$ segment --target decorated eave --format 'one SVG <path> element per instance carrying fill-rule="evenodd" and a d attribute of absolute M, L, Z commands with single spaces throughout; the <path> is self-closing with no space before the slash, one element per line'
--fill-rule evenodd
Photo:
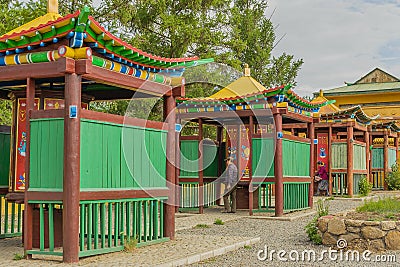
<path fill-rule="evenodd" d="M 177 98 L 178 112 L 182 113 L 193 112 L 212 112 L 232 110 L 244 110 L 265 109 L 275 107 L 287 107 L 289 111 L 309 116 L 312 116 L 312 112 L 318 112 L 319 108 L 328 104 L 332 101 L 313 103 L 299 96 L 291 89 L 291 85 L 287 85 L 263 90 L 263 91 L 251 94 L 226 98 L 219 98 L 217 99 L 208 97 L 208 98 Z"/>
<path fill-rule="evenodd" d="M 207 63 L 213 61 L 213 59 L 204 59 L 200 60 L 198 57 L 176 58 L 169 58 L 161 57 L 147 53 L 130 45 L 113 35 L 105 29 L 89 15 L 90 11 L 87 6 L 84 9 L 57 19 L 49 21 L 44 20 L 50 16 L 43 16 L 43 23 L 32 27 L 28 24 L 0 37 L 0 66 L 16 65 L 54 61 L 63 56 L 71 56 L 76 59 L 83 58 L 92 58 L 93 65 L 140 78 L 147 79 L 166 84 L 170 84 L 171 79 L 166 78 L 166 76 L 181 76 L 185 68 Z M 43 51 L 43 47 L 48 46 L 55 43 L 65 44 L 66 49 L 60 51 L 60 49 L 44 52 L 35 52 L 39 49 Z M 84 52 L 75 50 L 85 48 Z M 69 42 L 62 42 L 66 40 Z"/>
<path fill-rule="evenodd" d="M 336 112 L 323 114 L 320 114 L 320 121 L 323 122 L 342 122 L 343 120 L 354 119 L 358 122 L 364 124 L 370 124 L 371 122 L 379 117 L 379 115 L 372 117 L 368 116 L 362 109 L 361 106 L 357 105 L 346 109 L 344 109 Z"/>
<path fill-rule="evenodd" d="M 378 122 L 371 124 L 372 130 L 379 130 L 390 129 L 392 131 L 396 132 L 400 132 L 400 128 L 396 123 L 396 121 L 392 121 L 388 122 Z"/>

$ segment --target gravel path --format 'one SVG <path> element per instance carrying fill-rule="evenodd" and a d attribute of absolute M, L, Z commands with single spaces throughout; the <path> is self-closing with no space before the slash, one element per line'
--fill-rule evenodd
<path fill-rule="evenodd" d="M 223 235 L 236 236 L 261 237 L 260 243 L 251 247 L 244 248 L 192 265 L 193 266 L 286 266 L 400 266 L 400 252 L 386 252 L 386 254 L 395 255 L 397 259 L 397 263 L 379 262 L 372 262 L 376 257 L 376 253 L 371 255 L 371 262 L 361 261 L 362 262 L 350 261 L 345 261 L 345 255 L 343 255 L 343 261 L 338 260 L 334 261 L 329 259 L 327 254 L 325 254 L 324 260 L 312 262 L 290 260 L 288 255 L 291 250 L 296 250 L 300 254 L 305 250 L 315 249 L 317 260 L 323 249 L 328 249 L 324 246 L 313 245 L 309 240 L 305 232 L 304 228 L 314 215 L 310 215 L 305 217 L 291 221 L 275 221 L 259 219 L 242 218 L 234 221 L 228 222 L 222 226 L 216 226 L 204 230 L 204 235 Z M 344 200 L 331 200 L 329 212 L 334 213 L 352 209 L 362 204 L 360 201 Z M 269 253 L 273 250 L 277 251 L 284 250 L 288 253 L 284 256 L 289 260 L 286 262 L 279 261 L 275 252 L 272 262 L 268 257 L 265 261 L 260 261 L 257 257 L 257 253 L 267 245 Z M 189 233 L 194 230 L 184 230 L 185 233 Z M 296 256 L 294 251 L 292 257 Z"/>

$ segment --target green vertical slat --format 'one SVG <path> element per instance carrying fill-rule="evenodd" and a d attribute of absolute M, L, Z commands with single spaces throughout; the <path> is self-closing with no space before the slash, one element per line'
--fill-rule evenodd
<path fill-rule="evenodd" d="M 15 202 L 13 202 L 11 206 L 11 233 L 14 233 L 15 231 Z"/>
<path fill-rule="evenodd" d="M 160 202 L 160 237 L 163 238 L 164 236 L 164 204 L 161 200 Z"/>
<path fill-rule="evenodd" d="M 98 244 L 99 242 L 98 237 L 99 239 L 98 222 L 98 215 L 99 205 L 98 203 L 94 203 L 93 206 L 93 224 L 94 232 L 93 230 L 94 238 L 94 249 L 98 249 Z"/>
<path fill-rule="evenodd" d="M 126 231 L 127 241 L 129 242 L 131 238 L 131 202 L 127 202 L 126 205 Z"/>
<path fill-rule="evenodd" d="M 137 215 L 137 205 L 138 205 L 137 201 L 134 201 L 133 204 L 133 215 L 132 213 L 133 220 L 132 225 L 133 223 L 133 238 L 136 238 L 138 241 L 139 239 L 137 235 L 137 228 L 138 224 Z"/>
<path fill-rule="evenodd" d="M 94 204 L 90 203 L 88 205 L 88 214 L 87 219 L 88 217 L 87 228 L 87 250 L 91 250 L 92 249 L 92 245 L 93 221 L 93 205 Z"/>
<path fill-rule="evenodd" d="M 112 247 L 112 222 L 113 214 L 112 216 L 113 207 L 113 203 L 109 202 L 108 205 L 108 247 Z"/>
<path fill-rule="evenodd" d="M 53 214 L 54 210 L 53 211 L 54 204 L 50 204 L 52 203 L 48 204 L 48 225 L 49 233 L 48 231 L 49 245 L 49 249 L 50 251 L 54 251 L 54 218 Z"/>
<path fill-rule="evenodd" d="M 106 215 L 106 204 L 104 203 L 100 203 L 100 224 L 101 242 L 101 248 L 105 248 L 105 237 L 106 237 L 105 233 L 106 229 L 105 221 Z"/>
<path fill-rule="evenodd" d="M 137 217 L 138 215 L 137 219 L 138 225 L 138 242 L 139 244 L 142 240 L 142 209 L 143 201 L 138 201 L 138 212 Z"/>
<path fill-rule="evenodd" d="M 2 204 L 5 199 L 2 195 L 0 198 L 0 215 L 3 214 L 3 206 Z M 0 234 L 4 233 L 2 231 L 2 224 L 0 219 Z M 5 231 L 4 232 L 5 234 Z"/>
<path fill-rule="evenodd" d="M 84 250 L 85 232 L 85 215 L 86 217 L 85 210 L 85 204 L 80 204 L 80 251 L 82 251 Z"/>
<path fill-rule="evenodd" d="M 153 202 L 151 199 L 149 202 L 149 235 L 148 240 L 152 240 L 153 232 Z"/>
<path fill-rule="evenodd" d="M 44 234 L 45 228 L 44 217 L 44 213 L 43 204 L 40 204 L 40 211 L 39 209 L 40 217 L 39 215 L 40 219 L 40 251 L 44 251 Z"/>
<path fill-rule="evenodd" d="M 18 232 L 21 232 L 22 228 L 22 204 L 19 204 L 18 207 Z M 0 234 L 1 232 L 1 223 L 0 225 Z M 1 213 L 1 205 L 0 207 L 0 215 Z"/>
<path fill-rule="evenodd" d="M 154 232 L 153 239 L 157 239 L 159 238 L 158 223 L 158 213 L 159 215 L 158 208 L 158 200 L 154 200 L 154 206 L 155 204 L 154 211 L 154 219 L 153 217 L 154 223 Z"/>
<path fill-rule="evenodd" d="M 120 203 L 118 202 L 115 203 L 114 214 L 114 220 L 115 218 L 114 225 L 114 246 L 118 246 L 119 234 L 119 218 L 120 214 L 119 213 L 120 211 L 119 206 L 120 208 Z"/>
<path fill-rule="evenodd" d="M 124 235 L 126 234 L 126 230 L 124 222 L 125 216 L 125 206 L 126 202 L 121 202 L 120 221 L 120 227 L 121 237 L 120 244 L 123 245 L 124 245 Z"/>
<path fill-rule="evenodd" d="M 8 229 L 9 227 L 8 223 L 9 209 L 9 205 L 7 200 L 5 200 L 5 207 L 4 211 L 5 209 L 4 213 L 5 211 L 4 217 L 5 215 L 4 220 L 4 233 L 8 233 Z"/>
<path fill-rule="evenodd" d="M 143 215 L 144 227 L 143 231 L 144 229 L 144 242 L 147 242 L 148 238 L 148 231 L 147 231 L 148 229 L 147 225 L 148 215 L 148 201 L 144 201 L 144 208 Z"/>

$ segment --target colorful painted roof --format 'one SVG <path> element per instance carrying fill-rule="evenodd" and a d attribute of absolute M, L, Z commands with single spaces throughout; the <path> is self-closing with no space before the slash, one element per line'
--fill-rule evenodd
<path fill-rule="evenodd" d="M 301 113 L 301 111 L 313 112 L 317 112 L 321 107 L 334 102 L 334 101 L 311 102 L 299 96 L 291 89 L 291 85 L 281 86 L 267 89 L 250 76 L 250 71 L 246 65 L 245 70 L 245 75 L 241 77 L 216 93 L 209 97 L 199 98 L 178 98 L 176 103 L 181 104 L 178 108 L 182 108 L 189 112 L 195 112 L 204 111 L 204 108 L 214 111 L 253 109 L 261 109 L 269 107 L 272 103 L 260 103 L 269 100 L 276 103 L 286 102 L 290 107 L 294 108 L 296 112 Z"/>
<path fill-rule="evenodd" d="M 361 106 L 357 105 L 349 108 L 330 113 L 320 114 L 320 118 L 323 123 L 324 120 L 328 122 L 337 120 L 341 121 L 343 119 L 355 119 L 359 122 L 364 124 L 368 124 L 379 117 L 379 115 L 372 117 L 370 117 L 366 114 L 364 112 L 361 107 Z"/>
<path fill-rule="evenodd" d="M 324 97 L 323 92 L 324 91 L 320 90 L 319 95 L 312 100 L 311 103 L 319 103 L 328 102 L 330 103 L 324 106 L 323 106 L 319 109 L 319 113 L 321 114 L 332 113 L 340 111 L 340 108 L 335 105 L 334 102 L 336 101 L 331 102 L 326 98 Z"/>
<path fill-rule="evenodd" d="M 397 124 L 397 121 L 391 121 L 389 122 L 377 122 L 371 125 L 373 130 L 382 129 L 389 129 L 395 132 L 400 132 L 400 128 Z"/>
<path fill-rule="evenodd" d="M 176 76 L 180 76 L 183 72 L 184 68 L 212 62 L 214 59 L 199 59 L 198 57 L 176 58 L 166 58 L 150 54 L 132 46 L 108 32 L 96 21 L 89 15 L 90 11 L 87 6 L 82 10 L 62 17 L 54 13 L 49 13 L 30 22 L 0 37 L 0 56 L 3 56 L 28 52 L 52 43 L 56 43 L 61 39 L 68 39 L 71 48 L 90 47 L 95 52 L 112 61 L 127 65 L 127 66 L 151 72 L 161 72 Z"/>

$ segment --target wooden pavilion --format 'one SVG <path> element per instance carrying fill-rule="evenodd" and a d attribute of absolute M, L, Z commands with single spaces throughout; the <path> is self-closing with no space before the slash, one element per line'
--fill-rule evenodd
<path fill-rule="evenodd" d="M 184 95 L 184 80 L 180 75 L 184 68 L 212 61 L 196 58 L 165 58 L 149 54 L 129 45 L 106 30 L 90 16 L 88 7 L 63 17 L 58 14 L 57 1 L 51 0 L 48 5 L 48 13 L 0 37 L 0 98 L 13 100 L 14 121 L 11 131 L 11 154 L 9 183 L 1 185 L 7 187 L 8 197 L 5 207 L 6 221 L 1 229 L 3 237 L 21 234 L 21 203 L 24 203 L 24 250 L 28 258 L 38 254 L 62 256 L 65 263 L 77 262 L 80 257 L 123 250 L 124 242 L 133 238 L 142 246 L 174 238 L 174 228 L 175 138 L 175 97 Z M 156 122 L 95 112 L 87 109 L 89 101 L 96 100 L 128 99 L 134 96 L 142 98 L 151 97 L 163 97 L 166 122 Z M 8 226 L 9 205 L 12 210 L 12 223 Z M 9 181 L 2 176 L 1 182 Z M 171 73 L 178 77 L 172 79 Z"/>
<path fill-rule="evenodd" d="M 240 174 L 237 204 L 239 208 L 249 208 L 249 213 L 265 211 L 274 212 L 276 216 L 282 216 L 284 212 L 312 207 L 312 199 L 313 193 L 312 180 L 314 145 L 314 120 L 319 108 L 331 102 L 327 101 L 316 103 L 312 103 L 300 97 L 288 86 L 283 86 L 267 89 L 250 76 L 250 69 L 246 66 L 244 76 L 230 84 L 212 96 L 204 98 L 177 98 L 178 121 L 187 121 L 198 122 L 198 135 L 193 137 L 181 137 L 180 143 L 184 158 L 191 154 L 191 159 L 200 158 L 196 167 L 187 172 L 181 171 L 179 177 L 179 184 L 192 183 L 191 191 L 180 195 L 181 201 L 185 201 L 192 196 L 198 197 L 191 202 L 200 207 L 200 213 L 209 195 L 204 193 L 211 187 L 204 186 L 204 182 L 213 183 L 221 174 L 225 167 L 222 160 L 228 155 L 234 158 Z M 216 164 L 220 167 L 214 168 L 214 174 L 205 181 L 204 173 L 208 171 L 203 164 L 203 160 L 207 155 L 200 144 L 203 139 L 202 132 L 204 124 L 217 126 L 216 155 Z M 305 124 L 306 128 L 297 130 L 292 133 L 283 132 L 284 128 L 299 123 Z M 221 182 L 217 182 L 212 188 L 219 188 Z M 189 141 L 193 143 L 189 146 L 184 143 Z M 179 168 L 184 169 L 184 165 Z"/>

